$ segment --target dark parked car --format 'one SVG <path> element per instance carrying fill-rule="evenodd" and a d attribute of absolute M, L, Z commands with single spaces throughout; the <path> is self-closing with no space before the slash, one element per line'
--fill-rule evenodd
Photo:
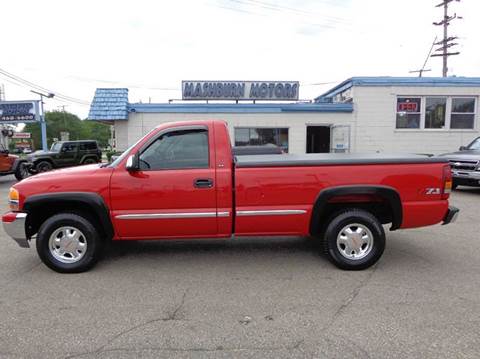
<path fill-rule="evenodd" d="M 440 155 L 448 158 L 452 169 L 453 183 L 452 188 L 456 188 L 458 185 L 473 186 L 480 187 L 480 137 L 478 137 L 467 146 L 461 146 L 457 152 Z"/>
<path fill-rule="evenodd" d="M 32 171 L 39 172 L 45 172 L 57 168 L 96 163 L 101 162 L 102 153 L 96 141 L 88 140 L 83 141 L 70 141 L 56 142 L 52 144 L 50 151 L 35 151 L 27 156 L 28 161 L 32 164 Z"/>

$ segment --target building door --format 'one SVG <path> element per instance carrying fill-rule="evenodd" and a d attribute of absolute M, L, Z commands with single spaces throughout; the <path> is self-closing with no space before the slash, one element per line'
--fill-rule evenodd
<path fill-rule="evenodd" d="M 306 153 L 326 153 L 330 152 L 330 126 L 307 126 L 307 144 Z"/>
<path fill-rule="evenodd" d="M 350 152 L 350 125 L 336 125 L 331 127 L 331 148 L 330 152 L 339 153 L 345 153 Z"/>

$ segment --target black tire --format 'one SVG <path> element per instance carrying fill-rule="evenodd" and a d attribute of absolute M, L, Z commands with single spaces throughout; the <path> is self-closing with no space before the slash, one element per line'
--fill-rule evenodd
<path fill-rule="evenodd" d="M 43 160 L 36 163 L 35 168 L 38 173 L 45 172 L 49 171 L 53 169 L 53 166 L 51 162 L 44 160 Z"/>
<path fill-rule="evenodd" d="M 360 270 L 368 268 L 377 262 L 383 253 L 385 248 L 385 233 L 382 225 L 376 217 L 369 212 L 356 208 L 346 210 L 333 217 L 326 227 L 323 243 L 324 252 L 332 263 L 341 269 L 348 270 Z M 342 243 L 337 244 L 337 239 L 346 227 L 355 229 L 356 228 L 361 232 L 360 237 L 364 232 L 368 239 L 369 236 L 368 231 L 362 232 L 361 227 L 355 227 L 355 223 L 367 228 L 372 236 L 372 241 L 363 248 L 364 244 L 359 245 L 358 251 L 365 249 L 365 256 L 354 259 L 347 258 L 349 248 Z M 353 248 L 350 255 L 357 255 Z M 355 241 L 361 240 L 361 238 L 356 237 Z M 346 253 L 345 256 L 342 252 Z"/>
<path fill-rule="evenodd" d="M 98 161 L 94 158 L 86 158 L 82 163 L 83 165 L 92 164 L 98 163 Z"/>
<path fill-rule="evenodd" d="M 456 190 L 458 186 L 458 182 L 457 184 L 454 180 L 452 183 L 452 190 Z"/>
<path fill-rule="evenodd" d="M 42 224 L 37 234 L 36 245 L 37 252 L 43 263 L 56 272 L 65 273 L 78 273 L 86 271 L 93 267 L 98 260 L 102 251 L 103 243 L 95 226 L 87 219 L 77 214 L 71 213 L 60 213 L 51 217 Z M 86 248 L 85 252 L 79 260 L 73 263 L 66 263 L 56 258 L 50 249 L 50 238 L 56 230 L 61 230 L 62 227 L 70 227 L 78 230 L 83 234 L 81 241 L 86 243 Z"/>
<path fill-rule="evenodd" d="M 25 178 L 29 177 L 30 175 L 27 165 L 25 162 L 20 162 L 22 163 L 19 163 L 16 169 L 14 174 L 17 180 L 20 181 Z"/>

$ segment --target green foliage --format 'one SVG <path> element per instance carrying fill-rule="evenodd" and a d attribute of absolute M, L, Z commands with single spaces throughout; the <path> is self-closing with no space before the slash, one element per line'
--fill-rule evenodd
<path fill-rule="evenodd" d="M 80 118 L 72 113 L 60 111 L 52 111 L 45 114 L 47 129 L 47 137 L 48 147 L 50 147 L 54 138 L 61 139 L 60 132 L 65 131 L 69 132 L 70 136 L 70 140 L 98 140 L 100 147 L 107 147 L 110 136 L 110 126 L 99 122 L 86 120 L 80 120 Z M 25 126 L 23 132 L 31 132 L 35 149 L 41 149 L 41 129 L 39 123 L 30 123 Z"/>

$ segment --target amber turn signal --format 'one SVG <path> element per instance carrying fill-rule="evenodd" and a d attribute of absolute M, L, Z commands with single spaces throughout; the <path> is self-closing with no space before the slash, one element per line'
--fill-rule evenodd
<path fill-rule="evenodd" d="M 19 191 L 12 187 L 9 192 L 9 205 L 11 210 L 15 210 L 14 211 L 19 209 Z"/>

